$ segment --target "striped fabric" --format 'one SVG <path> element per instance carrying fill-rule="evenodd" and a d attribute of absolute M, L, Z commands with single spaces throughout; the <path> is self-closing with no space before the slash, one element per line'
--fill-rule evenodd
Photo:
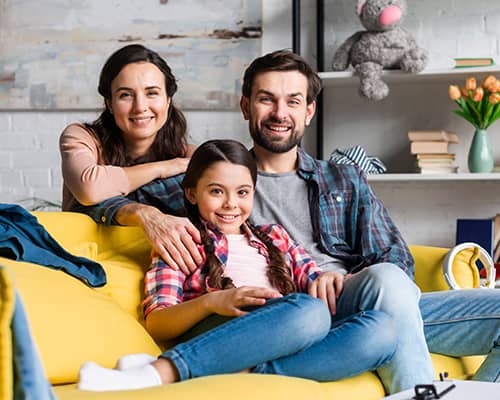
<path fill-rule="evenodd" d="M 329 160 L 339 164 L 352 164 L 356 165 L 367 174 L 380 174 L 385 172 L 386 168 L 382 161 L 376 157 L 370 156 L 367 155 L 365 150 L 361 146 L 357 145 L 346 149 L 337 149 L 333 151 Z"/>

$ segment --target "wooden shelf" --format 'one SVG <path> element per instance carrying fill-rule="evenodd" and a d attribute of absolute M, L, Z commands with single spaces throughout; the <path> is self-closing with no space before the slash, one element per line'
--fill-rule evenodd
<path fill-rule="evenodd" d="M 436 182 L 445 181 L 495 181 L 500 180 L 500 172 L 495 172 L 491 173 L 462 173 L 440 174 L 430 174 L 408 173 L 394 173 L 376 174 L 368 175 L 368 180 L 371 182 L 401 182 L 424 181 L 438 181 Z"/>
<path fill-rule="evenodd" d="M 493 66 L 481 67 L 444 69 L 429 69 L 416 74 L 405 73 L 400 70 L 387 70 L 383 72 L 383 79 L 388 83 L 413 83 L 427 81 L 440 80 L 447 79 L 454 76 L 466 76 L 473 75 L 477 77 L 489 74 L 500 74 L 500 66 L 494 65 Z M 320 72 L 319 74 L 325 87 L 342 86 L 347 86 L 359 83 L 359 79 L 355 76 L 353 69 L 339 72 Z"/>

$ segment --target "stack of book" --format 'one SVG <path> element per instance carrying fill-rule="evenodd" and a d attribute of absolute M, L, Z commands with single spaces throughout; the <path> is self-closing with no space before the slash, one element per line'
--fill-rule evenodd
<path fill-rule="evenodd" d="M 455 164 L 455 154 L 449 151 L 449 143 L 458 143 L 458 137 L 455 133 L 442 130 L 436 131 L 409 131 L 408 136 L 410 143 L 411 154 L 415 155 L 417 167 L 420 173 L 425 174 L 439 174 L 456 173 L 458 168 Z"/>

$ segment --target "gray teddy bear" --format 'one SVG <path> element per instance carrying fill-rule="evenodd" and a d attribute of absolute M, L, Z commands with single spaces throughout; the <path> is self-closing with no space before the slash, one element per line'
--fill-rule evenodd
<path fill-rule="evenodd" d="M 362 24 L 367 30 L 357 32 L 348 38 L 335 52 L 332 62 L 332 70 L 337 71 L 344 71 L 350 64 L 355 68 L 355 73 L 360 79 L 360 86 L 359 91 L 362 96 L 372 100 L 380 100 L 386 97 L 389 92 L 388 86 L 382 79 L 383 69 L 400 69 L 405 72 L 414 73 L 420 72 L 425 68 L 428 59 L 427 52 L 423 49 L 418 47 L 415 40 L 411 34 L 400 26 L 407 12 L 407 0 L 358 0 L 357 12 Z"/>

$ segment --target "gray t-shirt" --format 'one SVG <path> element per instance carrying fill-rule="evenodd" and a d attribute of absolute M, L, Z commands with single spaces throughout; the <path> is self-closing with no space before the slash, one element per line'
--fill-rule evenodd
<path fill-rule="evenodd" d="M 339 260 L 320 251 L 314 238 L 309 206 L 307 183 L 297 175 L 296 171 L 285 173 L 273 173 L 259 172 L 253 210 L 251 216 L 251 221 L 255 224 L 277 223 L 284 227 L 291 237 L 304 248 L 324 271 L 338 271 L 342 273 L 347 272 L 343 263 Z"/>

